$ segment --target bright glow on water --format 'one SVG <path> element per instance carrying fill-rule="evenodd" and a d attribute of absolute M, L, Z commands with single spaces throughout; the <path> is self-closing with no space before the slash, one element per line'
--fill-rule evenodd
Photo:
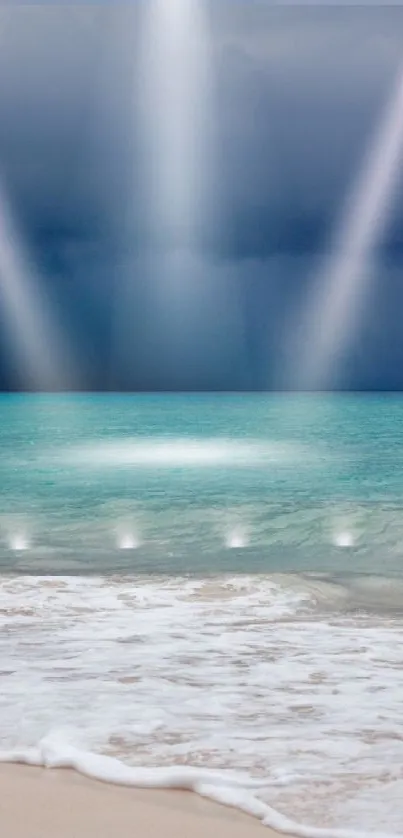
<path fill-rule="evenodd" d="M 342 532 L 336 535 L 334 541 L 335 545 L 342 548 L 354 546 L 355 541 L 352 533 L 348 532 Z"/>
<path fill-rule="evenodd" d="M 208 467 L 224 465 L 228 466 L 257 467 L 270 464 L 281 465 L 302 464 L 311 465 L 315 463 L 315 452 L 290 444 L 252 440 L 245 442 L 235 439 L 221 439 L 217 438 L 207 439 L 171 439 L 145 438 L 141 439 L 108 441 L 97 443 L 90 442 L 75 448 L 71 447 L 64 453 L 58 451 L 58 455 L 71 464 L 96 467 L 122 467 L 127 466 L 169 468 L 180 467 Z"/>
<path fill-rule="evenodd" d="M 118 545 L 119 549 L 124 550 L 133 550 L 138 548 L 139 542 L 137 538 L 130 533 L 126 533 L 121 535 L 118 540 Z"/>
<path fill-rule="evenodd" d="M 338 235 L 328 262 L 321 272 L 314 290 L 314 299 L 310 301 L 303 333 L 304 345 L 296 385 L 308 389 L 318 389 L 332 386 L 341 354 L 346 348 L 363 310 L 368 284 L 371 278 L 374 251 L 378 245 L 386 224 L 392 201 L 403 149 L 403 74 L 402 70 L 379 128 L 370 148 L 362 170 L 350 196 Z"/>
<path fill-rule="evenodd" d="M 10 537 L 10 549 L 14 551 L 25 551 L 29 549 L 30 545 L 29 541 L 26 535 L 19 533 L 21 534 L 16 533 Z"/>
<path fill-rule="evenodd" d="M 229 549 L 241 549 L 247 547 L 248 543 L 248 539 L 246 533 L 242 528 L 237 528 L 228 533 L 226 540 L 226 547 Z"/>
<path fill-rule="evenodd" d="M 8 339 L 11 356 L 15 362 L 23 385 L 40 389 L 62 388 L 68 383 L 72 384 L 70 362 L 66 349 L 62 344 L 59 330 L 57 334 L 38 280 L 34 276 L 25 254 L 22 242 L 15 228 L 3 187 L 0 182 L 0 306 L 4 311 L 4 329 L 8 330 Z"/>

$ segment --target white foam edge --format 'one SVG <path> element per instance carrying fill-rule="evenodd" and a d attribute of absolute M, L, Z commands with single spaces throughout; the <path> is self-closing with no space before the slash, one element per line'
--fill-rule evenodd
<path fill-rule="evenodd" d="M 266 781 L 252 779 L 240 773 L 202 769 L 191 766 L 177 766 L 149 768 L 130 766 L 111 756 L 102 755 L 82 750 L 60 741 L 51 734 L 40 741 L 37 746 L 4 751 L 0 751 L 0 763 L 16 763 L 49 768 L 71 768 L 82 774 L 105 782 L 142 788 L 173 788 L 193 791 L 198 784 L 217 784 L 224 787 L 247 788 L 259 788 L 266 787 Z"/>
<path fill-rule="evenodd" d="M 323 828 L 299 824 L 286 817 L 255 796 L 251 790 L 266 787 L 271 784 L 267 781 L 250 779 L 230 772 L 222 772 L 189 766 L 178 766 L 150 768 L 140 768 L 127 765 L 116 758 L 84 751 L 70 745 L 58 743 L 51 736 L 43 738 L 36 747 L 0 751 L 0 763 L 15 763 L 54 769 L 61 768 L 74 770 L 83 775 L 102 782 L 147 789 L 178 789 L 190 791 L 220 804 L 237 809 L 261 821 L 264 825 L 277 831 L 302 838 L 371 838 L 403 838 L 393 833 L 362 832 L 358 830 Z"/>

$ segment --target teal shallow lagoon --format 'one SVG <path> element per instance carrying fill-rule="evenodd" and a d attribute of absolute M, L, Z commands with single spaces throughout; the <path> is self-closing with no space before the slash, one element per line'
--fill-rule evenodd
<path fill-rule="evenodd" d="M 390 396 L 143 395 L 18 395 L 0 397 L 0 478 L 1 484 L 0 561 L 4 571 L 24 569 L 34 572 L 108 572 L 127 571 L 152 573 L 293 572 L 361 573 L 401 576 L 403 569 L 403 398 Z"/>

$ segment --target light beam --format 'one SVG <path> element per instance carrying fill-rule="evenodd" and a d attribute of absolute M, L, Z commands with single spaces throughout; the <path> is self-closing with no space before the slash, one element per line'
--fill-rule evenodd
<path fill-rule="evenodd" d="M 179 382 L 187 349 L 204 320 L 200 307 L 206 304 L 208 284 L 199 279 L 205 264 L 203 250 L 206 233 L 212 230 L 218 213 L 213 204 L 213 162 L 211 129 L 213 104 L 209 26 L 205 0 L 146 0 L 141 6 L 139 45 L 136 61 L 136 100 L 133 144 L 141 164 L 133 194 L 134 228 L 139 224 L 141 243 L 140 260 L 130 260 L 125 270 L 115 315 L 114 364 L 126 387 L 131 378 L 133 364 L 141 351 L 147 358 L 150 379 L 157 388 L 168 376 Z M 140 309 L 144 310 L 144 323 L 137 317 L 135 331 L 133 327 L 133 315 Z M 140 219 L 134 205 L 141 206 Z M 193 331 L 189 342 L 189 329 Z"/>
<path fill-rule="evenodd" d="M 45 296 L 29 264 L 21 238 L 18 234 L 4 189 L 0 182 L 0 307 L 2 311 L 3 327 L 7 334 L 9 349 L 19 380 L 19 385 L 27 389 L 44 390 L 52 390 L 65 389 L 72 381 L 72 369 L 69 355 L 63 344 L 61 336 L 56 331 Z"/>
<path fill-rule="evenodd" d="M 187 249 L 197 244 L 205 218 L 210 165 L 206 132 L 210 103 L 208 30 L 204 0 L 147 0 L 144 7 L 139 68 L 139 92 L 142 144 L 144 148 L 147 226 L 153 243 L 159 242 L 164 249 Z"/>
<path fill-rule="evenodd" d="M 401 69 L 381 123 L 367 155 L 363 168 L 349 198 L 340 229 L 327 262 L 321 271 L 314 289 L 314 299 L 310 301 L 302 333 L 303 345 L 296 379 L 297 387 L 306 390 L 326 389 L 334 386 L 341 354 L 345 351 L 356 327 L 363 306 L 368 285 L 372 275 L 372 264 L 375 250 L 379 244 L 387 222 L 392 203 L 403 146 L 403 69 Z"/>

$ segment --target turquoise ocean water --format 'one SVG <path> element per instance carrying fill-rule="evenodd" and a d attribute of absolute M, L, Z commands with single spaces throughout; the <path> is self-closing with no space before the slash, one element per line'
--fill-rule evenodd
<path fill-rule="evenodd" d="M 387 396 L 354 396 L 166 395 L 156 396 L 106 395 L 64 396 L 8 395 L 0 397 L 0 562 L 4 570 L 107 572 L 121 571 L 212 573 L 227 571 L 299 571 L 401 575 L 403 571 L 403 398 Z"/>
<path fill-rule="evenodd" d="M 0 404 L 0 760 L 18 759 L 48 765 L 69 764 L 86 773 L 136 784 L 169 785 L 178 781 L 178 767 L 188 786 L 244 808 L 278 826 L 277 812 L 301 823 L 403 835 L 403 400 L 400 396 L 126 395 L 3 395 Z M 238 787 L 232 787 L 227 771 L 236 772 Z M 258 784 L 252 791 L 245 777 Z"/>

